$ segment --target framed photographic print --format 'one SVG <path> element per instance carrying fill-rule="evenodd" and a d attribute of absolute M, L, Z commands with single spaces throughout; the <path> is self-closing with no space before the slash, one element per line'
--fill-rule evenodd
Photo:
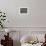
<path fill-rule="evenodd" d="M 27 8 L 20 8 L 20 13 L 27 13 Z"/>

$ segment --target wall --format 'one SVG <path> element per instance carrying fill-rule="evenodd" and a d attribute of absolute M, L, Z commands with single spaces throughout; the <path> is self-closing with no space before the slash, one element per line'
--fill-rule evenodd
<path fill-rule="evenodd" d="M 6 25 L 8 27 L 46 27 L 46 6 L 45 3 L 46 5 L 46 0 L 28 0 L 30 1 L 26 0 L 6 0 L 8 1 L 4 0 L 0 0 L 0 8 L 1 10 L 6 12 L 7 17 L 8 21 Z M 27 7 L 28 9 L 28 14 L 20 14 L 20 12 L 19 11 L 21 7 Z"/>
<path fill-rule="evenodd" d="M 31 17 L 29 12 L 30 12 L 31 7 L 30 9 L 31 5 L 30 7 L 31 1 L 25 0 L 6 0 L 8 1 L 4 0 L 1 0 L 0 5 L 1 5 L 0 9 L 3 11 L 5 11 L 8 19 L 8 24 L 7 22 L 6 26 L 11 27 L 21 26 L 25 26 L 25 24 L 27 25 L 29 24 L 27 23 L 31 24 L 30 23 L 29 19 L 30 21 L 30 17 Z M 21 7 L 26 7 L 30 10 L 28 11 L 29 17 L 26 13 L 23 17 L 23 14 L 21 17 L 21 13 L 20 15 L 19 11 Z M 29 21 L 29 22 L 28 22 L 26 21 Z"/>
<path fill-rule="evenodd" d="M 0 8 L 1 10 L 6 12 L 7 17 L 8 21 L 6 25 L 8 27 L 46 27 L 46 6 L 45 3 L 46 5 L 46 0 L 28 0 L 30 1 L 26 0 L 6 0 L 8 1 L 4 0 L 0 0 Z M 24 15 L 20 14 L 19 9 L 22 7 L 27 7 L 28 9 L 28 14 L 24 14 L 26 15 L 22 14 Z"/>
<path fill-rule="evenodd" d="M 46 10 L 46 5 L 45 7 L 46 2 L 45 4 L 46 0 L 33 0 L 32 5 L 32 26 L 35 26 L 46 27 L 46 23 L 45 25 L 46 21 L 45 23 L 46 17 L 45 19 L 46 16 L 46 12 L 45 14 Z"/>

